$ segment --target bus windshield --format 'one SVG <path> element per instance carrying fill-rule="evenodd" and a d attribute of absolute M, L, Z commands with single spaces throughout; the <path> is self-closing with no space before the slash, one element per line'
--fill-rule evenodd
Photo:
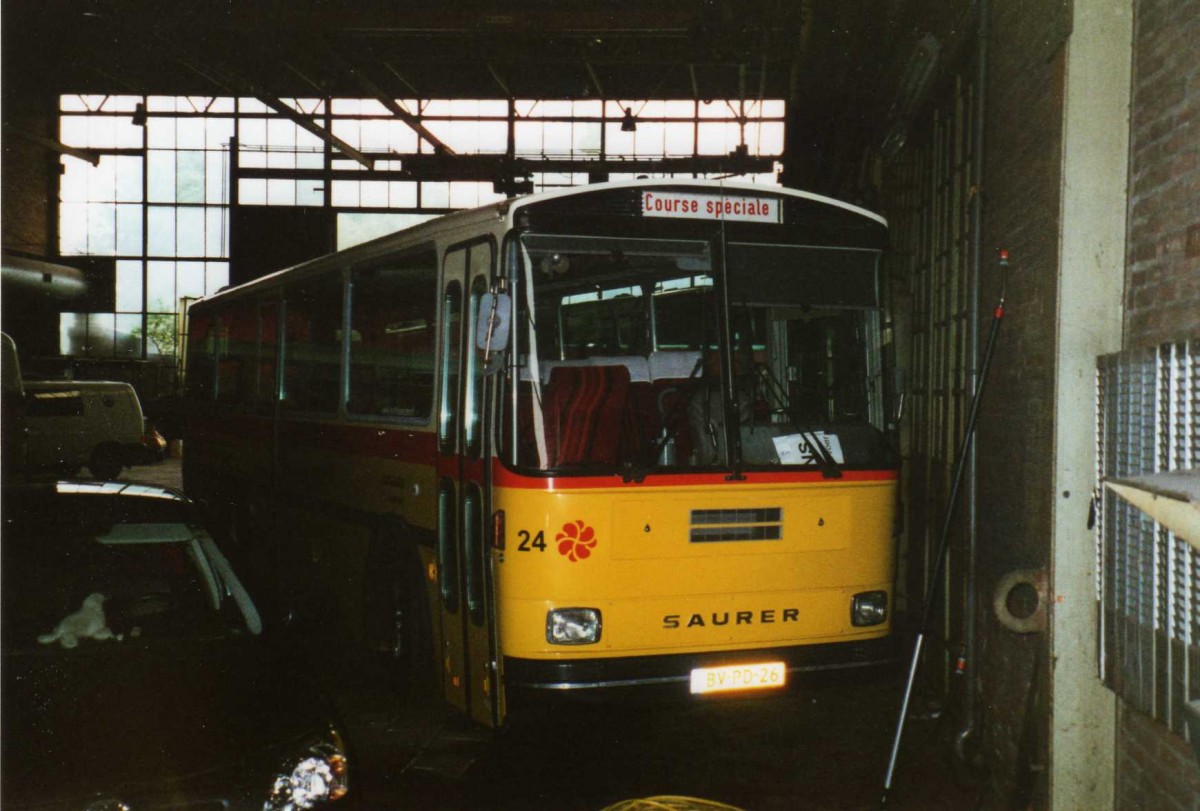
<path fill-rule="evenodd" d="M 784 466 L 869 467 L 881 465 L 885 456 L 877 251 L 728 241 L 525 234 L 519 239 L 519 267 L 510 270 L 518 316 L 505 400 L 504 456 L 518 467 L 572 474 L 624 472 L 638 477 L 658 470 L 747 469 Z"/>

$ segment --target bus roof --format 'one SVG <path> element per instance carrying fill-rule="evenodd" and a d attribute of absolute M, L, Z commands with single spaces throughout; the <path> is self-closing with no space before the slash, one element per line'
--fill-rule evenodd
<path fill-rule="evenodd" d="M 231 292 L 269 285 L 276 277 L 301 268 L 323 266 L 331 256 L 337 255 L 364 260 L 402 245 L 422 242 L 429 235 L 449 229 L 467 228 L 473 225 L 504 220 L 507 229 L 513 226 L 515 214 L 522 208 L 548 201 L 628 188 L 691 188 L 712 191 L 732 191 L 757 195 L 767 194 L 802 199 L 842 209 L 874 221 L 886 227 L 888 222 L 879 214 L 837 199 L 805 191 L 776 186 L 719 180 L 666 178 L 657 178 L 610 182 L 568 187 L 521 196 L 475 208 L 449 213 L 332 254 L 327 254 L 266 275 L 234 287 L 227 287 L 194 303 L 207 302 Z"/>
<path fill-rule="evenodd" d="M 887 222 L 884 217 L 868 210 L 843 201 L 810 192 L 778 186 L 772 186 L 743 182 L 732 182 L 720 180 L 663 178 L 659 179 L 641 179 L 570 187 L 514 198 L 492 206 L 497 207 L 510 205 L 509 217 L 521 207 L 553 199 L 616 189 L 629 188 L 689 187 L 699 189 L 746 192 L 760 195 L 766 193 L 805 199 L 843 209 L 871 219 L 886 227 Z"/>

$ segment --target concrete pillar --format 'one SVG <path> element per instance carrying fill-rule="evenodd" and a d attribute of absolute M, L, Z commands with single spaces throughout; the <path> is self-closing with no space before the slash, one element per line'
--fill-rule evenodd
<path fill-rule="evenodd" d="M 1096 561 L 1093 533 L 1086 527 L 1095 468 L 1095 357 L 1120 350 L 1125 252 L 1132 29 L 1132 4 L 1126 0 L 1073 0 L 1073 30 L 1067 44 L 1063 152 L 1063 178 L 1056 352 L 1051 627 L 1052 678 L 1050 787 L 1051 809 L 1112 809 L 1114 782 L 1115 697 L 1099 681 L 1097 660 Z"/>

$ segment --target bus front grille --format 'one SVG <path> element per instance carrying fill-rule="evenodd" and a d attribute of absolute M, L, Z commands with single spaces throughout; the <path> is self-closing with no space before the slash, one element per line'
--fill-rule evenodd
<path fill-rule="evenodd" d="M 745 509 L 704 509 L 692 510 L 690 541 L 696 543 L 781 540 L 782 534 L 782 508 L 749 508 Z"/>

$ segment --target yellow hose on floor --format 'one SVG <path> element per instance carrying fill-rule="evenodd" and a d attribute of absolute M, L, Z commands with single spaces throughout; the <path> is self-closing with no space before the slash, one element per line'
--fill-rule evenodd
<path fill-rule="evenodd" d="M 621 801 L 606 807 L 601 811 L 743 811 L 735 807 L 719 802 L 684 796 L 658 796 L 646 798 Z"/>

